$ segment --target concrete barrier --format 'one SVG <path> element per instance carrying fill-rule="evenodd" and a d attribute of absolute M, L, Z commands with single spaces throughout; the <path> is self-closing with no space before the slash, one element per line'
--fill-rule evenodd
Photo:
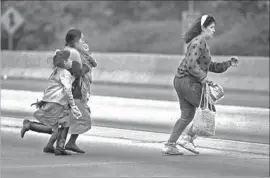
<path fill-rule="evenodd" d="M 94 53 L 93 57 L 97 59 L 98 63 L 98 67 L 95 69 L 93 74 L 94 82 L 112 82 L 134 84 L 138 84 L 166 86 L 172 86 L 173 77 L 180 62 L 183 56 L 179 55 L 168 55 L 146 54 L 118 53 Z M 224 86 L 224 88 L 238 90 L 269 91 L 269 58 L 265 57 L 248 57 L 240 56 L 241 63 L 239 68 L 231 68 L 223 74 L 218 74 L 210 73 L 208 78 Z M 1 54 L 2 72 L 2 76 L 13 77 L 31 78 L 42 79 L 47 79 L 51 72 L 51 63 L 53 52 L 20 51 L 2 51 Z M 224 61 L 229 59 L 229 56 L 213 56 L 213 61 Z"/>

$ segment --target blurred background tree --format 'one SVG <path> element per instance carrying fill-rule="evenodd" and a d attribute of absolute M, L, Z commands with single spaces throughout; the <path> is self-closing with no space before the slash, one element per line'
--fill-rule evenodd
<path fill-rule="evenodd" d="M 182 38 L 181 27 L 181 16 L 182 12 L 188 9 L 188 1 L 125 1 L 1 1 L 1 14 L 10 6 L 15 7 L 24 17 L 27 20 L 23 27 L 17 31 L 14 37 L 14 46 L 16 50 L 52 50 L 63 47 L 65 34 L 70 28 L 78 28 L 82 30 L 93 51 L 98 52 L 131 52 L 152 53 L 175 54 L 182 54 L 184 41 Z M 203 14 L 212 13 L 217 19 L 216 35 L 214 39 L 210 41 L 211 51 L 213 55 L 246 55 L 269 56 L 269 1 L 265 0 L 255 1 L 194 1 L 194 8 Z M 2 49 L 7 49 L 7 34 L 2 27 L 1 43 Z"/>

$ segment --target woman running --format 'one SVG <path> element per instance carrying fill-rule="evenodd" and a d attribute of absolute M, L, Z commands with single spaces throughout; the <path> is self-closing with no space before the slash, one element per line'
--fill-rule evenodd
<path fill-rule="evenodd" d="M 205 83 L 208 82 L 207 77 L 208 71 L 212 72 L 219 73 L 225 72 L 230 66 L 235 66 L 238 62 L 238 58 L 236 57 L 224 62 L 212 62 L 209 46 L 207 44 L 207 40 L 211 39 L 214 35 L 216 22 L 213 16 L 209 15 L 203 15 L 197 20 L 185 35 L 185 40 L 187 44 L 187 51 L 184 58 L 181 63 L 177 70 L 174 80 L 174 87 L 178 96 L 179 101 L 180 105 L 181 115 L 180 119 L 175 123 L 173 130 L 169 138 L 162 151 L 163 153 L 173 155 L 182 155 L 183 153 L 176 147 L 178 139 L 189 123 L 193 120 L 196 109 L 199 105 L 201 96 L 202 88 Z M 186 149 L 194 153 L 199 154 L 198 150 L 193 146 L 192 141 L 194 136 L 191 131 L 190 134 L 181 142 L 181 146 Z"/>

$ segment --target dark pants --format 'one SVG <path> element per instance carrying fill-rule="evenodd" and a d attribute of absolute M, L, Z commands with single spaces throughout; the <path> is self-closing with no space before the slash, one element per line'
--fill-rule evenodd
<path fill-rule="evenodd" d="M 169 139 L 168 142 L 176 142 L 182 133 L 189 124 L 193 119 L 195 114 L 196 109 L 200 104 L 201 95 L 202 91 L 202 84 L 198 82 L 193 78 L 191 77 L 187 77 L 181 78 L 175 77 L 174 80 L 174 87 L 177 93 L 179 99 L 181 114 L 180 118 L 175 124 L 173 130 Z"/>

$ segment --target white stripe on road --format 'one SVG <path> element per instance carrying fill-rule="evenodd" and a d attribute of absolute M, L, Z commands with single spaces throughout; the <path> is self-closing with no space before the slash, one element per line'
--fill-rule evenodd
<path fill-rule="evenodd" d="M 163 101 L 157 100 L 143 99 L 127 98 L 121 97 L 107 96 L 103 96 L 93 95 L 90 99 L 90 103 L 95 102 L 93 103 L 98 103 L 108 105 L 121 105 L 137 107 L 141 106 L 142 107 L 153 107 L 166 108 L 174 107 L 177 109 L 179 108 L 178 103 L 178 101 Z M 43 92 L 39 92 L 20 90 L 12 90 L 2 89 L 1 92 L 1 100 L 6 99 L 12 99 L 16 102 L 21 102 L 31 100 L 29 104 L 36 101 L 37 98 L 41 99 Z M 223 110 L 230 110 L 230 112 L 237 112 L 235 113 L 244 112 L 251 112 L 255 109 L 257 113 L 260 112 L 268 112 L 270 108 L 259 108 L 249 107 L 239 106 L 217 105 L 217 108 Z"/>
<path fill-rule="evenodd" d="M 92 112 L 92 117 L 95 119 L 102 119 L 103 122 L 129 122 L 131 126 L 133 124 L 164 125 L 171 126 L 176 122 L 180 115 L 179 106 L 177 102 L 148 100 L 142 99 L 134 99 L 117 97 L 99 96 L 92 96 L 89 104 L 90 104 Z M 217 130 L 222 129 L 228 131 L 233 130 L 233 131 L 257 133 L 268 135 L 269 133 L 269 109 L 232 106 L 228 106 L 218 105 L 216 118 L 217 124 Z M 1 111 L 17 112 L 15 111 L 33 113 L 36 109 L 30 106 L 37 98 L 42 98 L 42 92 L 38 92 L 15 90 L 1 90 Z"/>

